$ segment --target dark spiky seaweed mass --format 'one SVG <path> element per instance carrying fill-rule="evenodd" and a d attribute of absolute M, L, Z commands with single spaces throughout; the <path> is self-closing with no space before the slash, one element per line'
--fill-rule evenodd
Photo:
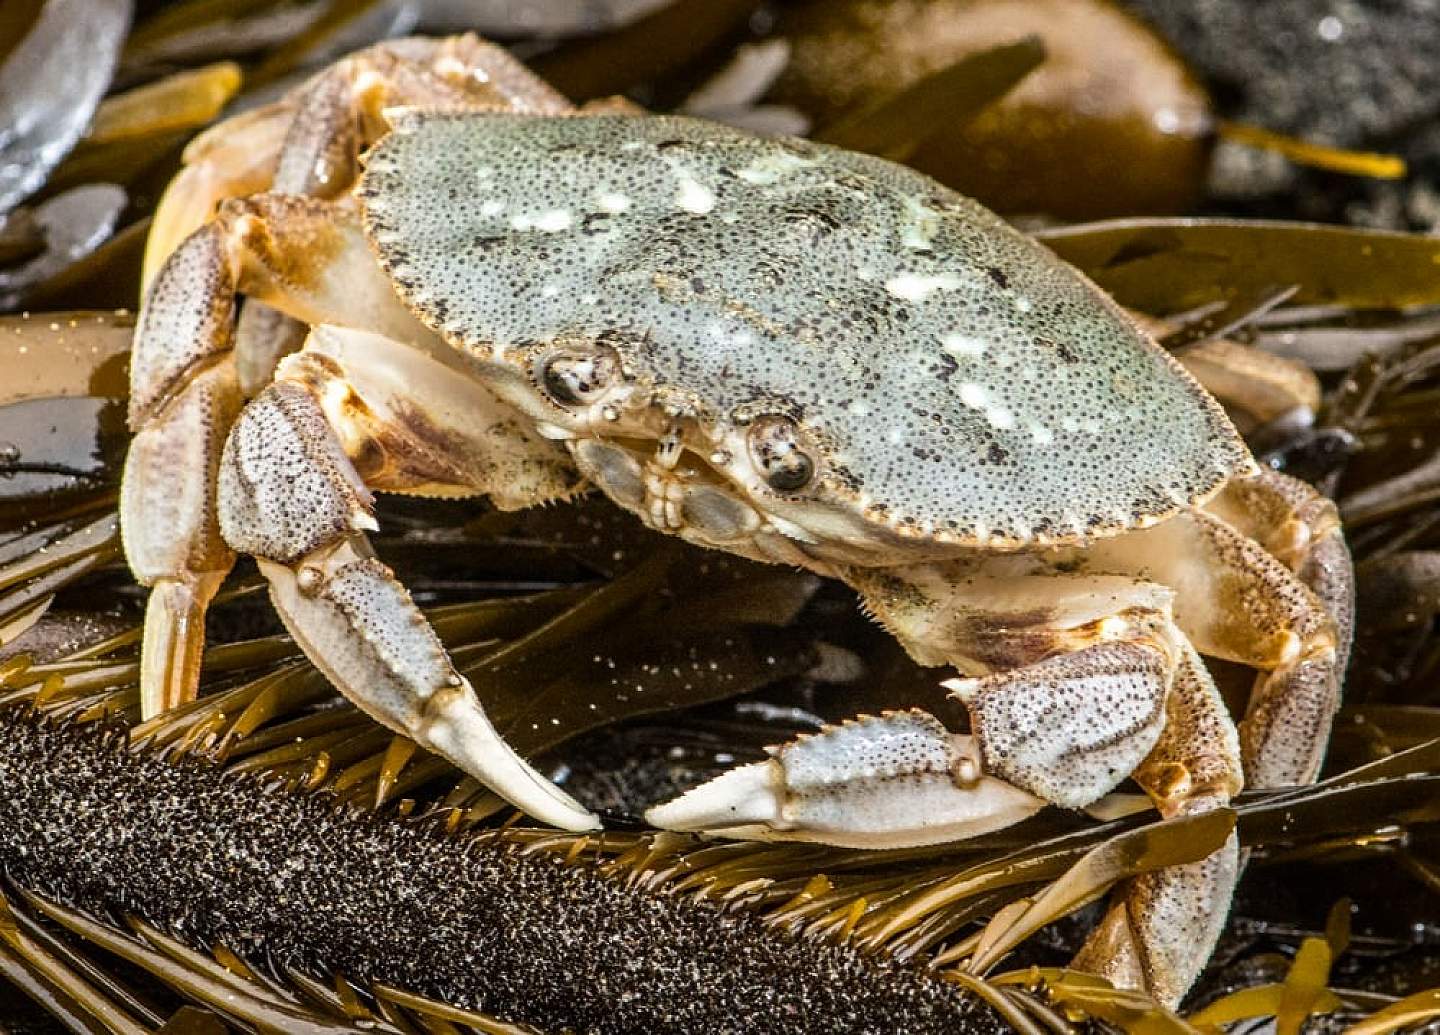
<path fill-rule="evenodd" d="M 996 1032 L 1006 1030 L 995 1016 L 951 985 L 853 951 L 768 930 L 756 919 L 684 897 L 631 889 L 587 866 L 565 865 L 546 853 L 523 854 L 492 839 L 478 841 L 336 808 L 329 799 L 274 790 L 194 761 L 176 764 L 129 750 L 91 728 L 52 724 L 11 708 L 0 713 L 0 866 L 17 885 L 89 912 L 122 908 L 201 947 L 220 944 L 254 961 L 345 975 L 360 982 L 381 982 L 543 1029 L 602 1033 L 717 1032 Z"/>

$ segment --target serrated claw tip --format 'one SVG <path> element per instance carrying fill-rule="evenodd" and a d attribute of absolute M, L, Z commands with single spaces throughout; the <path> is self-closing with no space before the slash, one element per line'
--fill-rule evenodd
<path fill-rule="evenodd" d="M 773 826 L 779 825 L 781 801 L 776 792 L 773 762 L 761 762 L 731 770 L 669 802 L 650 808 L 645 814 L 646 821 L 657 828 L 681 831 L 719 830 L 758 823 Z"/>

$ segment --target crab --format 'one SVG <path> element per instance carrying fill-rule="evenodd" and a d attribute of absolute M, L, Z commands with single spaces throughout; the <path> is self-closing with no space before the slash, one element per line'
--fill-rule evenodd
<path fill-rule="evenodd" d="M 959 673 L 948 685 L 970 714 L 967 734 L 915 709 L 858 718 L 791 743 L 647 813 L 657 827 L 879 847 L 945 842 L 1014 823 L 1047 804 L 1083 808 L 1132 778 L 1167 818 L 1224 807 L 1241 788 L 1300 784 L 1316 778 L 1340 691 L 1351 627 L 1351 564 L 1333 506 L 1302 483 L 1257 466 L 1219 403 L 1119 307 L 1079 273 L 975 203 L 898 164 L 797 139 L 764 139 L 704 120 L 644 115 L 617 101 L 578 111 L 499 49 L 471 37 L 391 42 L 339 61 L 280 102 L 221 125 L 194 144 L 158 215 L 133 354 L 130 449 L 120 501 L 127 560 L 149 594 L 142 659 L 142 710 L 151 715 L 195 696 L 206 608 L 238 552 L 254 557 L 295 640 L 338 689 L 375 719 L 445 757 L 539 820 L 575 831 L 596 827 L 595 817 L 508 748 L 410 596 L 370 548 L 374 492 L 484 498 L 517 509 L 597 489 L 648 525 L 700 545 L 844 580 L 917 661 Z M 1238 872 L 1234 836 L 1210 858 L 1130 880 L 1081 952 L 1076 964 L 1174 1003 L 1214 947 Z M 1236 730 L 1201 654 L 1256 669 L 1248 711 Z"/>

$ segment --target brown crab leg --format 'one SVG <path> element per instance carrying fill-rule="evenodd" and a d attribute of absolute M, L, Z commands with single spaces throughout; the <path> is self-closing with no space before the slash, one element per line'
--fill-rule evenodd
<path fill-rule="evenodd" d="M 1148 989 L 1159 1001 L 1174 1005 L 1186 993 L 1205 965 L 1221 933 L 1239 870 L 1238 840 L 1233 832 L 1224 847 L 1198 862 L 1161 869 L 1132 879 L 1118 889 L 1101 924 L 1093 931 L 1071 965 L 1078 969 L 1101 975 L 1118 987 Z M 1237 735 L 1220 695 L 1194 648 L 1187 641 L 1169 702 L 1165 733 L 1133 776 L 1166 818 L 1193 814 L 1228 805 L 1243 783 Z"/>
<path fill-rule="evenodd" d="M 1287 551 L 1274 553 L 1209 512 L 1196 511 L 1108 543 L 1095 544 L 1085 560 L 1091 570 L 1142 571 L 1177 589 L 1176 620 L 1201 652 L 1260 669 L 1241 734 L 1247 779 L 1252 787 L 1272 787 L 1313 781 L 1319 770 L 1339 696 L 1349 637 L 1348 559 L 1338 560 L 1331 551 L 1344 548 L 1332 525 L 1318 540 L 1318 548 L 1295 558 L 1302 568 L 1317 566 L 1316 586 L 1332 598 L 1330 605 L 1277 557 Z M 1311 526 L 1296 519 L 1293 527 L 1250 519 L 1276 537 L 1311 538 Z M 1320 500 L 1313 508 L 1319 528 L 1327 509 Z"/>

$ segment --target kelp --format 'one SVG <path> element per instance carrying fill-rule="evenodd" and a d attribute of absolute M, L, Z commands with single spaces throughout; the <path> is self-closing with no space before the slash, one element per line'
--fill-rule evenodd
<path fill-rule="evenodd" d="M 1014 43 L 984 50 L 967 56 L 900 91 L 819 130 L 814 138 L 836 146 L 863 151 L 904 163 L 942 125 L 954 131 L 994 103 L 1045 61 L 1046 51 L 1039 37 L 1029 36 Z"/>
<path fill-rule="evenodd" d="M 106 90 L 128 28 L 132 6 L 130 0 L 47 0 L 39 10 L 20 4 L 13 16 L 17 21 L 14 43 L 0 58 L 0 214 L 7 211 L 41 187 L 49 173 L 77 141 Z M 32 12 L 33 20 L 20 17 Z"/>
<path fill-rule="evenodd" d="M 1314 224 L 1206 218 L 1164 218 L 1160 219 L 1122 219 L 1042 230 L 1035 235 L 1063 258 L 1084 270 L 1121 303 L 1153 314 L 1165 314 L 1231 298 L 1246 288 L 1296 284 L 1295 305 L 1326 304 L 1358 308 L 1386 309 L 1440 303 L 1440 240 L 1424 236 Z"/>

